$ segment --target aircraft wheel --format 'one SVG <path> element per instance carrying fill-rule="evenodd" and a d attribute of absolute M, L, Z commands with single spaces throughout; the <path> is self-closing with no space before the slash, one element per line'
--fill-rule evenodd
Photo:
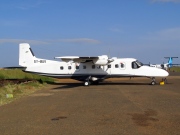
<path fill-rule="evenodd" d="M 89 84 L 88 80 L 87 82 L 86 80 L 84 83 L 84 86 L 88 86 Z"/>
<path fill-rule="evenodd" d="M 152 80 L 151 85 L 155 85 L 156 83 L 157 82 L 153 81 Z"/>

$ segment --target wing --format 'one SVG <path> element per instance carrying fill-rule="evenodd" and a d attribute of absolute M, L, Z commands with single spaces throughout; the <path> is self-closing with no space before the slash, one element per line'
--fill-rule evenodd
<path fill-rule="evenodd" d="M 96 60 L 100 57 L 86 57 L 72 56 L 63 56 L 61 57 L 54 57 L 57 59 L 61 59 L 63 61 L 67 62 L 72 61 L 82 63 L 86 62 L 90 62 L 94 60 Z"/>
<path fill-rule="evenodd" d="M 106 55 L 101 55 L 103 56 L 89 57 L 91 56 L 87 57 L 83 57 L 75 56 L 70 56 L 56 57 L 55 58 L 61 59 L 63 61 L 67 62 L 72 61 L 80 63 L 92 62 L 97 65 L 106 65 L 111 62 L 115 60 L 111 59 L 108 59 L 108 56 Z"/>

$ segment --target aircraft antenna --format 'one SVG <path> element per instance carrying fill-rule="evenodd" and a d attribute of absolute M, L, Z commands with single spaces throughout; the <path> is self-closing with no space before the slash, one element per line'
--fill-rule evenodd
<path fill-rule="evenodd" d="M 109 48 L 108 56 L 108 60 L 110 58 L 110 54 L 111 48 Z"/>

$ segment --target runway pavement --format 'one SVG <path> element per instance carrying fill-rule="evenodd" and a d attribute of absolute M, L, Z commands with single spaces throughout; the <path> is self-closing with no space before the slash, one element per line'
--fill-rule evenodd
<path fill-rule="evenodd" d="M 62 80 L 55 85 L 51 85 L 47 88 L 39 91 L 29 96 L 20 99 L 12 103 L 0 107 L 0 134 L 3 135 L 77 135 L 180 135 L 180 76 L 170 76 L 168 79 L 168 85 L 162 85 L 149 86 L 150 80 L 145 78 L 130 79 L 113 79 L 107 80 L 99 85 L 92 85 L 88 87 L 82 86 L 82 84 L 74 81 L 66 80 L 67 81 Z"/>

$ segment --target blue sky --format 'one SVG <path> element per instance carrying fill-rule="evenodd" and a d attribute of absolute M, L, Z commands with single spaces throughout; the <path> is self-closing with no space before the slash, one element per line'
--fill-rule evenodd
<path fill-rule="evenodd" d="M 18 66 L 18 47 L 19 43 L 26 42 L 30 44 L 37 58 L 38 57 L 48 59 L 52 59 L 58 56 L 68 56 L 72 55 L 85 56 L 95 56 L 107 54 L 111 56 L 124 58 L 125 57 L 136 58 L 144 63 L 160 63 L 168 61 L 162 57 L 167 56 L 176 56 L 180 57 L 180 0 L 25 0 L 18 0 L 14 1 L 10 0 L 0 0 L 0 67 L 13 66 Z M 174 63 L 180 63 L 180 58 L 174 60 Z"/>

